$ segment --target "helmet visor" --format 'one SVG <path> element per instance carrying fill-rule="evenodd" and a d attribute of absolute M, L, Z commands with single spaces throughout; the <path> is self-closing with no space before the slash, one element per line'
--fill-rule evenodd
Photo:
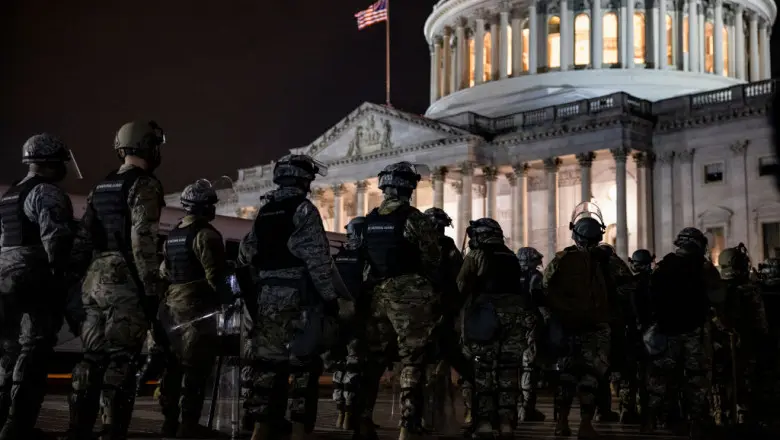
<path fill-rule="evenodd" d="M 582 202 L 576 206 L 572 212 L 571 223 L 574 224 L 581 218 L 593 218 L 603 225 L 604 225 L 603 216 L 599 208 L 595 203 L 589 202 Z"/>
<path fill-rule="evenodd" d="M 69 150 L 68 153 L 69 159 L 65 161 L 68 174 L 80 180 L 84 178 L 81 172 L 74 154 L 72 150 Z"/>
<path fill-rule="evenodd" d="M 327 177 L 328 173 L 328 166 L 324 164 L 324 163 L 313 158 L 310 158 L 311 162 L 315 169 L 315 173 L 322 177 Z"/>

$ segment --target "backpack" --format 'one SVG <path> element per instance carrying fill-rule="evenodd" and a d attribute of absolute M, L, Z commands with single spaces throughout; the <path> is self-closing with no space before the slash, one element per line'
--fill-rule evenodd
<path fill-rule="evenodd" d="M 651 277 L 651 299 L 652 317 L 655 322 L 659 324 L 659 329 L 666 334 L 673 335 L 690 332 L 702 326 L 707 319 L 709 311 L 709 299 L 702 278 L 703 269 L 705 261 L 702 257 L 686 256 L 670 253 L 659 262 Z"/>
<path fill-rule="evenodd" d="M 568 329 L 579 330 L 594 327 L 599 324 L 610 322 L 608 266 L 608 261 L 601 261 L 596 254 L 575 248 L 562 251 L 555 254 L 558 261 L 558 269 L 549 280 L 547 288 L 547 304 L 553 314 L 557 315 L 563 327 Z"/>

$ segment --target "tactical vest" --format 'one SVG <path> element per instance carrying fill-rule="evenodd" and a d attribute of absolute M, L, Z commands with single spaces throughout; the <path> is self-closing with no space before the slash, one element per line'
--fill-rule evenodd
<path fill-rule="evenodd" d="M 288 240 L 295 230 L 293 219 L 295 213 L 300 204 L 306 199 L 303 195 L 280 200 L 271 200 L 260 209 L 254 221 L 253 230 L 257 238 L 258 248 L 253 263 L 256 268 L 262 271 L 271 271 L 305 266 L 305 262 L 292 254 L 288 248 Z"/>
<path fill-rule="evenodd" d="M 185 227 L 177 227 L 170 232 L 165 243 L 165 259 L 169 282 L 173 284 L 181 284 L 204 280 L 206 276 L 205 271 L 200 261 L 193 251 L 193 243 L 199 232 L 204 229 L 215 230 L 210 224 L 204 220 L 197 220 Z"/>
<path fill-rule="evenodd" d="M 484 253 L 484 271 L 477 281 L 477 287 L 476 291 L 481 294 L 514 294 L 528 296 L 528 291 L 523 291 L 524 287 L 520 276 L 521 272 L 519 261 L 514 253 L 503 244 L 497 245 L 484 245 L 480 247 Z"/>
<path fill-rule="evenodd" d="M 403 205 L 388 215 L 380 215 L 376 207 L 366 218 L 365 245 L 370 265 L 374 275 L 381 280 L 406 274 L 420 273 L 420 251 L 404 237 L 405 224 L 414 208 L 408 205 Z"/>
<path fill-rule="evenodd" d="M 129 192 L 135 182 L 139 177 L 152 175 L 142 168 L 134 167 L 121 174 L 116 171 L 111 173 L 93 189 L 91 202 L 88 208 L 92 210 L 96 220 L 92 225 L 91 234 L 95 249 L 100 252 L 115 251 L 121 250 L 116 238 L 117 233 L 128 247 L 130 242 L 131 215 L 128 203 Z"/>
<path fill-rule="evenodd" d="M 352 249 L 342 248 L 334 258 L 335 265 L 344 283 L 353 297 L 356 298 L 360 297 L 363 281 L 364 260 L 359 249 Z"/>
<path fill-rule="evenodd" d="M 705 324 L 709 310 L 709 299 L 704 282 L 702 278 L 705 259 L 692 256 L 681 256 L 671 252 L 661 260 L 652 275 L 651 282 L 652 290 L 653 318 L 659 325 L 660 330 L 667 335 L 675 335 L 691 332 Z"/>
<path fill-rule="evenodd" d="M 0 199 L 0 220 L 2 224 L 2 247 L 28 246 L 41 244 L 39 225 L 29 220 L 24 212 L 24 204 L 27 197 L 32 190 L 39 184 L 45 181 L 38 176 L 34 176 L 29 179 L 19 184 L 13 185 Z"/>

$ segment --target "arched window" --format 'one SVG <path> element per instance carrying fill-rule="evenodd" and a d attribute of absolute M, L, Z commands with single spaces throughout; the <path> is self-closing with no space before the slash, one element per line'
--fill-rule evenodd
<path fill-rule="evenodd" d="M 729 77 L 729 39 L 728 26 L 724 25 L 723 30 L 723 45 L 722 49 L 724 54 L 723 59 L 724 64 L 723 69 L 723 75 Z"/>
<path fill-rule="evenodd" d="M 666 14 L 666 47 L 667 65 L 674 65 L 673 54 L 673 19 L 671 14 Z"/>
<path fill-rule="evenodd" d="M 560 68 L 560 17 L 554 16 L 549 19 L 548 26 L 548 37 L 547 46 L 548 68 Z"/>
<path fill-rule="evenodd" d="M 645 14 L 640 12 L 635 12 L 633 18 L 634 30 L 633 55 L 635 64 L 644 64 L 646 61 L 646 47 Z"/>
<path fill-rule="evenodd" d="M 512 31 L 511 24 L 507 28 L 507 65 L 506 63 L 507 69 L 507 76 L 512 76 L 513 53 L 512 55 L 513 50 L 513 46 Z"/>
<path fill-rule="evenodd" d="M 469 62 L 469 86 L 472 87 L 475 85 L 475 52 L 474 38 L 468 38 Z"/>
<path fill-rule="evenodd" d="M 522 54 L 523 71 L 530 71 L 529 62 L 529 38 L 530 34 L 529 25 L 527 19 L 523 27 L 522 34 L 523 35 L 522 42 L 523 43 Z"/>
<path fill-rule="evenodd" d="M 585 65 L 589 64 L 590 60 L 590 17 L 584 13 L 576 16 L 574 23 L 574 47 L 575 51 L 574 56 L 574 65 Z"/>
<path fill-rule="evenodd" d="M 603 62 L 606 64 L 615 64 L 619 63 L 618 50 L 618 19 L 617 14 L 613 12 L 609 12 L 603 16 Z"/>
<path fill-rule="evenodd" d="M 491 32 L 487 31 L 484 35 L 484 47 L 483 80 L 485 82 L 490 81 L 492 69 L 492 43 Z"/>
<path fill-rule="evenodd" d="M 706 22 L 704 27 L 705 37 L 705 72 L 710 73 L 714 73 L 714 25 L 710 22 Z"/>

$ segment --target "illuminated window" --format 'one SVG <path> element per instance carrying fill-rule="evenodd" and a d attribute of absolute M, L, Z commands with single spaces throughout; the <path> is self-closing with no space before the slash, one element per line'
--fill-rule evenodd
<path fill-rule="evenodd" d="M 667 13 L 666 18 L 666 45 L 667 65 L 673 65 L 673 20 L 671 15 Z"/>
<path fill-rule="evenodd" d="M 512 36 L 512 30 L 511 26 L 507 26 L 507 55 L 507 76 L 512 76 L 512 49 L 513 45 Z"/>
<path fill-rule="evenodd" d="M 634 33 L 633 51 L 634 61 L 635 64 L 645 64 L 645 51 L 646 47 L 645 42 L 646 38 L 645 25 L 645 17 L 644 13 L 636 12 L 633 17 Z"/>
<path fill-rule="evenodd" d="M 619 62 L 618 53 L 618 21 L 617 14 L 613 12 L 609 12 L 603 16 L 603 62 L 606 64 L 616 64 Z M 601 66 L 593 66 L 597 68 Z"/>
<path fill-rule="evenodd" d="M 728 27 L 724 25 L 723 30 L 723 41 L 722 50 L 724 55 L 723 58 L 723 75 L 728 77 L 729 73 L 729 40 Z"/>
<path fill-rule="evenodd" d="M 579 14 L 575 19 L 574 24 L 575 30 L 574 35 L 575 39 L 574 44 L 575 51 L 574 58 L 574 65 L 587 65 L 590 61 L 590 18 L 585 14 Z"/>
<path fill-rule="evenodd" d="M 474 39 L 470 38 L 468 41 L 469 59 L 469 86 L 472 87 L 475 85 L 475 52 Z"/>
<path fill-rule="evenodd" d="M 687 15 L 683 17 L 683 52 L 688 54 L 689 50 L 689 22 L 688 17 Z"/>
<path fill-rule="evenodd" d="M 530 31 L 528 27 L 528 23 L 527 20 L 522 32 L 523 37 L 522 41 L 523 45 L 522 53 L 523 71 L 529 71 L 529 41 Z"/>
<path fill-rule="evenodd" d="M 492 67 L 492 42 L 491 33 L 489 32 L 485 32 L 484 39 L 483 38 L 484 44 L 483 80 L 485 82 L 489 81 L 491 77 Z"/>
<path fill-rule="evenodd" d="M 705 72 L 710 73 L 714 72 L 714 25 L 710 22 L 705 22 Z"/>
<path fill-rule="evenodd" d="M 560 68 L 560 17 L 554 16 L 550 18 L 548 25 L 548 40 L 547 45 L 548 67 L 551 68 Z"/>

